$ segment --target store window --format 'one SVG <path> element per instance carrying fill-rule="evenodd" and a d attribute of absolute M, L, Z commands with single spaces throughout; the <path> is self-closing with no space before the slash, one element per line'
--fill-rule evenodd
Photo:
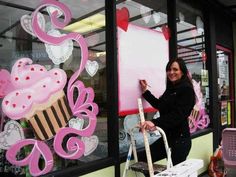
<path fill-rule="evenodd" d="M 196 2 L 190 1 L 190 2 L 183 0 L 177 0 L 176 20 L 177 30 L 177 45 L 178 57 L 183 58 L 186 63 L 188 69 L 192 78 L 194 88 L 197 99 L 193 110 L 189 118 L 190 129 L 191 133 L 193 133 L 199 130 L 207 128 L 210 122 L 209 113 L 209 88 L 208 69 L 206 66 L 206 62 L 205 43 L 204 22 L 202 13 L 199 9 Z"/>
<path fill-rule="evenodd" d="M 0 141 L 0 172 L 7 173 L 13 172 L 15 175 L 24 174 L 29 174 L 28 168 L 32 170 L 35 167 L 25 165 L 18 167 L 6 161 L 6 152 L 16 141 L 9 138 L 15 135 L 24 140 L 32 139 L 33 141 L 37 139 L 41 140 L 51 153 L 53 164 L 46 164 L 51 169 L 45 171 L 48 172 L 66 169 L 73 166 L 80 166 L 101 159 L 108 157 L 107 108 L 106 57 L 105 20 L 105 0 L 75 1 L 51 1 L 40 9 L 36 19 L 39 28 L 43 30 L 46 36 L 52 36 L 62 41 L 58 43 L 56 41 L 40 36 L 33 24 L 33 17 L 32 13 L 41 5 L 39 1 L 20 1 L 14 0 L 8 3 L 0 3 L 0 10 L 3 15 L 0 18 L 0 88 L 0 100 L 1 104 L 0 109 L 1 118 L 0 123 L 0 130 L 1 134 Z M 36 110 L 40 107 L 41 113 L 33 114 L 34 119 L 24 120 L 25 114 L 18 114 L 14 115 L 6 109 L 2 111 L 10 102 L 6 96 L 14 92 L 17 96 L 26 93 L 30 88 L 32 95 L 28 95 L 27 99 L 39 96 L 39 99 L 46 98 L 34 104 Z M 54 88 L 56 84 L 63 84 L 60 88 L 64 96 L 60 101 L 62 103 L 57 103 L 47 106 L 53 97 L 46 96 L 48 91 Z M 68 18 L 71 11 L 71 21 L 63 27 L 56 27 L 51 20 L 54 12 L 57 12 L 56 19 L 60 24 L 64 23 L 63 19 Z M 23 159 L 27 153 L 32 153 L 32 147 L 36 144 L 32 144 L 27 148 L 22 148 L 17 155 L 18 159 Z M 59 144 L 55 139 L 58 133 L 66 127 L 69 132 Z M 11 84 L 21 79 L 28 81 L 33 80 L 31 84 Z M 41 153 L 41 157 L 39 161 L 40 171 L 44 169 L 45 162 Z M 71 138 L 75 138 L 79 142 L 77 145 L 68 143 Z M 61 78 L 55 83 L 48 78 L 56 78 L 62 72 Z M 8 129 L 13 131 L 2 138 L 2 133 Z M 13 98 L 11 107 L 16 108 L 20 102 L 15 103 Z M 14 125 L 18 127 L 19 132 L 10 128 Z M 38 78 L 42 84 L 42 88 L 38 89 Z M 75 150 L 79 152 L 76 157 L 71 158 L 70 155 L 76 154 Z M 20 109 L 26 109 L 27 105 L 22 104 Z M 46 122 L 41 119 L 40 116 L 45 117 Z M 34 77 L 32 72 L 38 70 Z M 52 116 L 57 122 L 51 121 Z M 46 73 L 50 73 L 40 75 L 40 72 Z M 46 91 L 40 92 L 44 87 Z M 10 121 L 14 122 L 8 127 Z M 73 132 L 70 128 L 78 130 Z M 25 136 L 21 135 L 24 130 Z M 78 35 L 74 35 L 68 36 L 73 33 Z M 85 54 L 88 54 L 87 61 Z M 73 146 L 71 150 L 67 148 Z M 56 2 L 51 5 L 50 2 Z M 61 110 L 58 113 L 57 108 Z M 60 150 L 56 149 L 57 145 Z"/>
<path fill-rule="evenodd" d="M 217 45 L 216 47 L 217 51 L 216 55 L 217 57 L 217 64 L 218 84 L 218 97 L 220 104 L 220 118 L 221 126 L 227 126 L 234 125 L 234 119 L 232 119 L 234 116 L 233 93 L 233 87 L 232 83 L 234 83 L 232 79 L 232 70 L 231 66 L 232 64 L 232 51 L 221 46 Z"/>
<path fill-rule="evenodd" d="M 135 139 L 137 150 L 144 148 L 144 142 L 142 134 L 136 126 L 140 119 L 138 111 L 138 103 L 136 97 L 133 97 L 134 93 L 138 93 L 139 91 L 138 79 L 144 78 L 149 80 L 154 90 L 161 90 L 157 93 L 159 94 L 163 93 L 165 86 L 165 66 L 169 59 L 168 54 L 168 43 L 167 10 L 167 4 L 166 0 L 156 1 L 148 1 L 131 0 L 127 1 L 117 1 L 116 9 L 117 11 L 117 26 L 118 32 L 117 36 L 118 46 L 118 65 L 119 73 L 118 71 L 119 89 L 119 125 L 120 129 L 119 144 L 121 154 L 126 155 L 129 149 L 131 136 Z M 145 115 L 145 119 L 151 119 L 156 114 L 156 110 L 150 110 Z M 147 134 L 151 144 L 160 137 L 153 134 Z M 159 89 L 154 89 L 156 85 Z M 152 83 L 151 79 L 155 80 Z M 159 78 L 158 74 L 161 75 Z"/>

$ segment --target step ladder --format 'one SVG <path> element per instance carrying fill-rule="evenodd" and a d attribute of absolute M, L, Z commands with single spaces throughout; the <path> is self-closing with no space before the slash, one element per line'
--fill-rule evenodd
<path fill-rule="evenodd" d="M 123 173 L 123 177 L 126 177 L 128 169 L 129 170 L 130 170 L 143 173 L 144 175 L 148 175 L 148 173 L 150 177 L 154 177 L 154 175 L 172 167 L 173 166 L 171 158 L 171 153 L 167 140 L 165 133 L 160 127 L 156 127 L 157 131 L 159 132 L 163 139 L 166 151 L 167 157 L 167 165 L 153 164 L 152 161 L 147 134 L 146 130 L 142 130 L 144 141 L 145 148 L 147 160 L 147 164 L 146 162 L 139 162 L 138 159 L 137 154 L 133 132 L 136 127 L 135 127 L 130 130 L 128 130 L 128 134 L 130 135 L 130 146 L 129 148 L 125 166 Z M 145 121 L 142 103 L 141 98 L 139 98 L 138 101 L 139 112 L 141 123 Z M 130 161 L 131 159 L 133 153 L 135 163 L 131 165 L 130 166 Z"/>

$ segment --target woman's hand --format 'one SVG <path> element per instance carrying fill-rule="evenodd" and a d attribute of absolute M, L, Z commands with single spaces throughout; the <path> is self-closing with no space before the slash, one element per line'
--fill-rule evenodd
<path fill-rule="evenodd" d="M 147 84 L 146 80 L 140 80 L 140 84 L 142 93 L 144 93 L 147 89 L 148 84 Z"/>
<path fill-rule="evenodd" d="M 142 132 L 142 130 L 152 131 L 155 131 L 156 129 L 156 127 L 154 123 L 150 121 L 143 121 L 145 122 L 141 122 L 139 126 Z"/>

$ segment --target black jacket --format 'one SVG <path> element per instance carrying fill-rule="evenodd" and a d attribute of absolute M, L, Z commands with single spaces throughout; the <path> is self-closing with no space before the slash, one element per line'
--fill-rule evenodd
<path fill-rule="evenodd" d="M 167 89 L 165 91 L 162 96 L 158 99 L 154 96 L 152 95 L 150 91 L 147 90 L 143 95 L 143 96 L 154 108 L 158 109 L 160 113 L 160 117 L 156 119 L 153 119 L 152 122 L 157 126 L 161 127 L 165 132 L 170 145 L 181 136 L 186 137 L 190 137 L 190 133 L 189 129 L 188 118 L 195 103 L 195 93 L 191 84 L 185 81 L 180 81 L 180 82 L 176 84 L 171 86 Z"/>

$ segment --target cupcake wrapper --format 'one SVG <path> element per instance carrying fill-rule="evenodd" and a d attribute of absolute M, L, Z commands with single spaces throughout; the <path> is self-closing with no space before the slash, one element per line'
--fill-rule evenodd
<path fill-rule="evenodd" d="M 191 113 L 192 117 L 195 119 L 197 119 L 199 115 L 199 111 L 197 110 L 193 109 Z"/>
<path fill-rule="evenodd" d="M 66 126 L 68 122 L 72 115 L 72 114 L 65 96 L 63 96 L 63 97 L 59 99 L 46 109 L 42 111 L 38 111 L 33 117 L 28 120 L 30 125 L 33 129 L 35 134 L 38 139 L 43 140 L 52 138 L 59 130 L 61 128 Z"/>

